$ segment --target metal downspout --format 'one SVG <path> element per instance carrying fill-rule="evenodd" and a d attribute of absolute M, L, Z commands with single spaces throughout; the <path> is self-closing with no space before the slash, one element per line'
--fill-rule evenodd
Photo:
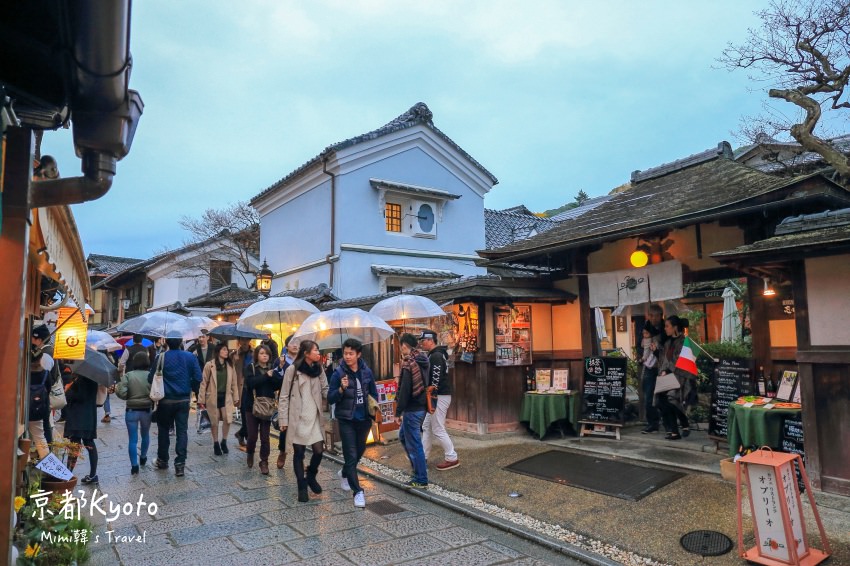
<path fill-rule="evenodd" d="M 331 180 L 331 204 L 330 237 L 330 250 L 325 259 L 329 266 L 329 287 L 332 291 L 334 287 L 334 267 L 332 259 L 335 253 L 335 206 L 336 184 L 336 175 L 327 170 L 328 156 L 323 157 L 323 172 L 329 176 Z"/>

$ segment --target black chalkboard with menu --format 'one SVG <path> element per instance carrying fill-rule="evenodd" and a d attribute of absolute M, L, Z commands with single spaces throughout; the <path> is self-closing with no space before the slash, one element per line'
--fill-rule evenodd
<path fill-rule="evenodd" d="M 739 397 L 753 394 L 753 390 L 751 374 L 752 359 L 721 359 L 716 365 L 712 382 L 711 403 L 709 421 L 709 436 L 726 439 L 728 435 L 728 417 L 729 405 L 735 402 Z"/>
<path fill-rule="evenodd" d="M 625 421 L 625 400 L 627 359 L 623 357 L 587 357 L 585 361 L 584 379 L 582 403 L 582 421 L 604 424 L 612 424 L 623 425 Z"/>
<path fill-rule="evenodd" d="M 805 462 L 803 427 L 801 415 L 785 417 L 783 424 L 782 444 L 781 447 L 782 451 L 790 453 L 799 454 Z"/>

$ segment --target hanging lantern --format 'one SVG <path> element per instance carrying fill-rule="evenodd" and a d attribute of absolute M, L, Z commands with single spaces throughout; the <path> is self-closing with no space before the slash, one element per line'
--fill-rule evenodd
<path fill-rule="evenodd" d="M 79 360 L 84 359 L 87 334 L 87 324 L 83 319 L 79 309 L 75 307 L 63 307 L 58 310 L 57 330 L 54 339 L 54 359 Z"/>
<path fill-rule="evenodd" d="M 736 464 L 738 517 L 738 544 L 740 556 L 748 561 L 771 566 L 788 565 L 812 566 L 825 560 L 831 552 L 801 457 L 797 454 L 774 452 L 768 448 L 763 448 L 739 459 Z M 807 530 L 802 508 L 796 468 L 800 471 L 819 532 L 824 551 L 811 547 L 807 539 Z M 742 497 L 741 490 L 744 478 L 746 482 L 748 498 L 750 502 L 756 545 L 748 550 L 744 550 L 744 537 L 741 504 Z"/>

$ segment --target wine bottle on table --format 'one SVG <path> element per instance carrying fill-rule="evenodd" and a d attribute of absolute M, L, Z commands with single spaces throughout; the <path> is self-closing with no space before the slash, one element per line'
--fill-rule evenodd
<path fill-rule="evenodd" d="M 777 394 L 777 389 L 769 373 L 765 375 L 766 383 L 766 389 L 767 397 L 771 398 L 775 398 Z"/>
<path fill-rule="evenodd" d="M 525 368 L 526 372 L 526 391 L 532 391 L 532 374 L 530 366 Z"/>
<path fill-rule="evenodd" d="M 757 377 L 757 394 L 763 397 L 767 395 L 767 388 L 764 371 L 764 367 L 760 365 L 759 369 L 759 373 Z"/>

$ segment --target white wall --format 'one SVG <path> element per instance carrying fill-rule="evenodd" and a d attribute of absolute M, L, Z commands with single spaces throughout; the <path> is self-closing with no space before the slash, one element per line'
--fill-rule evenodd
<path fill-rule="evenodd" d="M 850 311 L 850 266 L 850 255 L 814 258 L 805 260 L 809 317 L 809 328 L 812 345 L 835 346 L 840 345 L 845 346 L 850 345 L 850 327 L 847 323 L 847 316 Z"/>

